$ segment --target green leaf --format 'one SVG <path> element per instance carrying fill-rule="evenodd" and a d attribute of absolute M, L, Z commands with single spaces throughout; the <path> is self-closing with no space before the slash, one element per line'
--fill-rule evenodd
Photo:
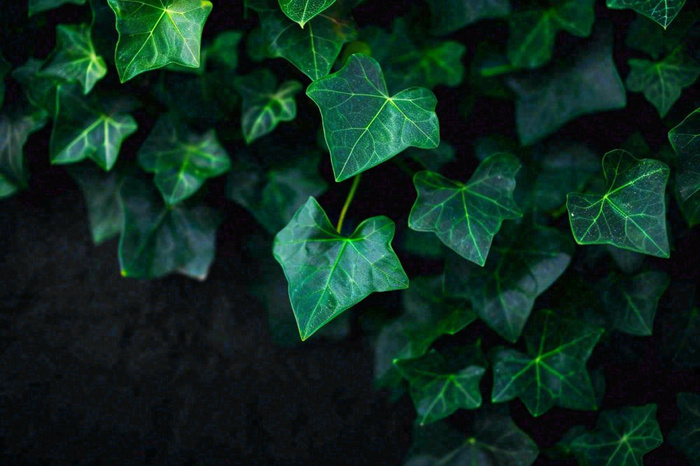
<path fill-rule="evenodd" d="M 669 174 L 669 167 L 662 162 L 652 159 L 637 159 L 625 150 L 615 150 L 605 154 L 603 158 L 603 170 L 607 186 L 606 192 L 601 194 L 570 193 L 567 197 L 567 206 L 573 236 L 578 244 L 608 244 L 625 249 L 659 257 L 668 258 L 670 254 L 666 224 L 665 189 Z"/>
<path fill-rule="evenodd" d="M 700 368 L 700 339 L 697 337 L 700 333 L 700 308 L 690 304 L 679 309 L 674 309 L 674 312 L 667 313 L 665 316 L 659 316 L 662 342 L 662 347 L 665 358 L 675 366 L 686 369 Z"/>
<path fill-rule="evenodd" d="M 19 190 L 27 187 L 28 174 L 23 152 L 24 145 L 31 134 L 44 126 L 47 120 L 45 112 L 35 109 L 26 109 L 18 112 L 4 112 L 0 114 L 0 199 L 10 196 Z"/>
<path fill-rule="evenodd" d="M 679 47 L 662 60 L 657 62 L 641 59 L 632 59 L 628 61 L 631 70 L 626 80 L 627 89 L 633 92 L 643 92 L 647 100 L 654 105 L 662 118 L 666 116 L 673 105 L 680 98 L 682 89 L 693 85 L 700 75 L 700 64 L 686 54 L 683 47 Z"/>
<path fill-rule="evenodd" d="M 228 70 L 233 71 L 238 67 L 238 46 L 243 37 L 243 32 L 229 30 L 218 34 L 211 45 L 207 46 L 204 50 L 203 54 L 206 58 L 207 63 L 213 62 Z"/>
<path fill-rule="evenodd" d="M 691 10 L 688 14 L 684 14 L 667 29 L 659 28 L 657 24 L 652 20 L 638 14 L 635 19 L 631 24 L 626 39 L 625 44 L 630 48 L 641 51 L 651 56 L 654 60 L 658 60 L 663 56 L 671 52 L 685 39 L 686 35 L 693 25 L 697 14 Z"/>
<path fill-rule="evenodd" d="M 521 166 L 518 159 L 511 154 L 499 153 L 489 157 L 481 163 L 469 181 L 465 183 L 449 180 L 434 172 L 424 171 L 417 173 L 414 177 L 414 183 L 418 196 L 411 211 L 408 222 L 410 228 L 419 231 L 433 231 L 443 243 L 463 257 L 481 266 L 485 264 L 493 238 L 499 230 L 503 220 L 519 218 L 523 215 L 513 200 L 513 192 L 515 188 L 515 176 Z"/>
<path fill-rule="evenodd" d="M 91 29 L 88 24 L 80 25 L 58 25 L 56 29 L 57 33 L 57 46 L 52 54 L 40 71 L 41 75 L 52 77 L 59 80 L 71 83 L 79 82 L 82 86 L 84 94 L 88 94 L 97 82 L 107 74 L 107 66 L 103 58 L 97 55 L 91 37 Z"/>
<path fill-rule="evenodd" d="M 187 67 L 196 68 L 200 66 L 200 51 L 202 31 L 207 18 L 212 9 L 212 3 L 207 0 L 107 0 L 116 17 L 116 26 L 119 36 L 115 54 L 115 61 L 121 82 L 126 82 L 141 73 L 166 66 L 172 63 Z"/>
<path fill-rule="evenodd" d="M 603 464 L 611 466 L 618 466 L 639 465 L 643 464 L 643 455 L 659 446 L 663 441 L 660 429 L 656 419 L 656 404 L 650 404 L 640 407 L 626 407 L 621 409 L 604 411 L 600 414 L 595 429 L 583 434 L 572 442 L 571 447 L 580 464 L 592 465 Z"/>
<path fill-rule="evenodd" d="M 553 53 L 556 35 L 560 30 L 564 30 L 578 37 L 586 37 L 590 35 L 595 18 L 594 7 L 595 0 L 558 0 L 551 8 L 529 10 L 518 12 L 510 16 L 509 21 L 510 34 L 508 41 L 508 58 L 514 66 L 522 68 L 535 68 L 543 65 L 550 61 Z"/>
<path fill-rule="evenodd" d="M 410 394 L 417 412 L 420 425 L 434 422 L 449 416 L 459 409 L 475 409 L 481 406 L 482 400 L 479 388 L 479 384 L 486 368 L 472 364 L 456 372 L 452 371 L 442 354 L 432 351 L 418 358 L 397 361 L 396 365 L 401 374 L 410 382 Z"/>
<path fill-rule="evenodd" d="M 303 88 L 298 81 L 287 81 L 277 88 L 277 81 L 275 75 L 267 69 L 260 69 L 244 77 L 238 78 L 235 82 L 235 87 L 243 98 L 242 111 L 242 129 L 245 140 L 249 144 L 255 140 L 273 131 L 280 121 L 292 121 L 296 116 L 297 109 L 294 95 Z"/>
<path fill-rule="evenodd" d="M 213 129 L 201 135 L 193 133 L 183 124 L 169 114 L 159 119 L 152 131 L 139 150 L 138 157 L 139 164 L 146 172 L 155 173 L 154 181 L 167 205 L 174 205 L 196 193 L 207 179 L 222 175 L 230 169 L 230 158 L 217 139 Z"/>
<path fill-rule="evenodd" d="M 432 32 L 439 35 L 446 35 L 456 31 L 468 25 L 484 19 L 499 18 L 509 15 L 511 11 L 510 0 L 428 0 L 428 5 L 430 9 L 432 18 Z"/>
<path fill-rule="evenodd" d="M 612 59 L 612 48 L 609 34 L 594 34 L 593 39 L 587 42 L 581 50 L 577 49 L 570 52 L 567 58 L 545 69 L 507 77 L 506 82 L 516 96 L 516 125 L 520 142 L 524 145 L 529 145 L 553 133 L 570 121 L 580 116 L 610 110 L 626 107 L 626 95 L 624 86 L 618 74 Z"/>
<path fill-rule="evenodd" d="M 700 466 L 700 394 L 686 393 L 679 393 L 677 396 L 677 402 L 681 415 L 678 421 L 671 431 L 668 436 L 668 440 L 671 445 L 686 456 L 689 461 L 691 466 Z"/>
<path fill-rule="evenodd" d="M 391 246 L 395 228 L 393 221 L 383 216 L 370 218 L 361 223 L 350 237 L 345 237 L 336 232 L 322 208 L 314 198 L 310 197 L 308 201 L 300 208 L 287 226 L 276 235 L 272 254 L 282 267 L 289 283 L 289 294 L 302 341 L 306 339 L 327 323 L 374 292 L 398 290 L 409 287 L 408 278 Z"/>
<path fill-rule="evenodd" d="M 50 116 L 55 114 L 56 100 L 56 94 L 58 81 L 54 78 L 39 75 L 44 62 L 33 58 L 30 58 L 25 64 L 13 70 L 11 76 L 19 82 L 22 87 L 27 98 L 32 105 L 47 112 Z"/>
<path fill-rule="evenodd" d="M 85 4 L 85 0 L 29 0 L 28 5 L 28 15 L 31 16 L 46 11 L 57 8 L 65 4 L 70 4 L 81 5 Z"/>
<path fill-rule="evenodd" d="M 336 0 L 279 0 L 280 7 L 284 13 L 288 18 L 297 23 L 302 27 L 303 29 L 306 23 L 334 4 Z"/>
<path fill-rule="evenodd" d="M 492 393 L 492 402 L 497 403 L 504 402 L 517 398 L 521 399 L 531 414 L 536 417 L 550 410 L 553 406 L 581 410 L 597 410 L 597 404 L 593 387 L 586 369 L 586 362 L 604 330 L 581 321 L 567 318 L 549 310 L 537 312 L 525 332 L 526 354 L 510 348 L 500 348 L 495 351 L 493 357 L 494 383 Z"/>
<path fill-rule="evenodd" d="M 574 248 L 569 239 L 554 228 L 511 225 L 507 223 L 493 245 L 485 267 L 479 267 L 453 254 L 449 255 L 446 262 L 445 279 L 446 294 L 471 300 L 473 307 L 481 319 L 500 335 L 510 342 L 514 342 L 518 339 L 534 305 L 535 299 L 552 285 L 568 267 L 574 252 Z"/>
<path fill-rule="evenodd" d="M 646 256 L 642 254 L 608 245 L 605 246 L 606 250 L 612 257 L 617 266 L 624 272 L 628 274 L 634 273 L 640 268 L 644 261 Z"/>
<path fill-rule="evenodd" d="M 628 334 L 639 336 L 647 336 L 652 335 L 653 323 L 658 303 L 670 282 L 670 278 L 666 273 L 659 271 L 650 271 L 641 273 L 631 277 L 623 276 L 606 280 L 604 286 L 603 297 L 613 328 Z"/>
<path fill-rule="evenodd" d="M 214 210 L 201 205 L 188 205 L 184 203 L 173 206 L 166 205 L 152 184 L 145 180 L 127 178 L 122 184 L 120 191 L 120 201 L 124 217 L 124 222 L 119 244 L 119 258 L 122 276 L 136 278 L 157 278 L 175 272 L 200 280 L 205 279 L 215 254 L 216 230 L 221 221 L 221 216 Z"/>
<path fill-rule="evenodd" d="M 613 9 L 632 9 L 638 13 L 647 17 L 655 21 L 665 29 L 674 19 L 678 14 L 684 5 L 686 0 L 607 0 L 607 7 Z"/>
<path fill-rule="evenodd" d="M 375 60 L 367 56 L 354 54 L 340 71 L 312 83 L 307 89 L 307 94 L 320 108 L 323 120 L 324 133 L 329 150 L 336 181 L 342 181 L 379 164 L 387 160 L 410 146 L 428 149 L 438 147 L 440 138 L 438 118 L 435 113 L 436 99 L 432 92 L 423 88 L 411 88 L 390 96 L 379 65 Z"/>
<path fill-rule="evenodd" d="M 76 86 L 63 85 L 57 90 L 56 110 L 50 144 L 50 152 L 51 162 L 55 164 L 67 164 L 74 163 L 90 158 L 104 170 L 109 171 L 116 162 L 122 142 L 137 130 L 137 122 L 127 113 L 133 106 L 131 102 L 123 101 L 107 101 L 90 96 L 85 98 Z"/>
<path fill-rule="evenodd" d="M 691 227 L 700 223 L 700 107 L 690 114 L 678 125 L 671 130 L 668 135 L 670 142 L 678 156 L 678 168 L 676 174 L 676 190 L 679 203 L 687 221 Z"/>

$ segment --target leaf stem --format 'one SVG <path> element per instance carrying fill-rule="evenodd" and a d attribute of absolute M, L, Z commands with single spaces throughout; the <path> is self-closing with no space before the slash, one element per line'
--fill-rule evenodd
<path fill-rule="evenodd" d="M 339 220 L 337 224 L 336 231 L 340 234 L 345 217 L 349 207 L 353 199 L 361 178 L 361 174 L 357 174 L 353 179 L 353 183 L 340 214 Z"/>

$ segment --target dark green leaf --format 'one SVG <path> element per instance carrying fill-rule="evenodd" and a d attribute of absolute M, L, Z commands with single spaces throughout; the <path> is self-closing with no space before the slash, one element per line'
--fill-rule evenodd
<path fill-rule="evenodd" d="M 17 80 L 21 85 L 27 98 L 32 105 L 45 111 L 50 115 L 55 115 L 56 99 L 56 94 L 58 83 L 54 78 L 39 75 L 43 62 L 31 57 L 25 64 L 13 70 L 11 76 Z"/>
<path fill-rule="evenodd" d="M 617 265 L 622 271 L 628 274 L 636 272 L 642 265 L 646 256 L 642 254 L 608 245 L 605 245 L 606 251 L 610 254 Z"/>
<path fill-rule="evenodd" d="M 285 15 L 302 27 L 303 29 L 306 23 L 334 4 L 336 0 L 279 0 L 280 6 Z"/>
<path fill-rule="evenodd" d="M 567 197 L 567 204 L 572 232 L 578 244 L 608 244 L 625 249 L 659 257 L 669 258 L 670 253 L 666 226 L 664 194 L 670 168 L 662 162 L 652 159 L 639 160 L 624 150 L 614 150 L 603 156 L 603 170 L 607 185 L 606 192 L 601 194 L 570 193 Z"/>
<path fill-rule="evenodd" d="M 410 88 L 390 97 L 379 64 L 368 56 L 354 54 L 340 71 L 314 82 L 307 88 L 307 95 L 320 107 L 326 141 L 329 148 L 336 181 L 342 181 L 379 164 L 411 146 L 427 149 L 438 147 L 440 138 L 438 121 L 435 113 L 436 99 L 432 92 L 423 88 Z"/>
<path fill-rule="evenodd" d="M 670 280 L 666 273 L 659 271 L 649 271 L 630 277 L 624 276 L 606 280 L 603 293 L 603 300 L 606 306 L 609 318 L 612 322 L 613 328 L 628 334 L 640 336 L 648 336 L 652 334 L 653 323 L 658 303 L 669 284 Z"/>
<path fill-rule="evenodd" d="M 417 231 L 409 229 L 405 229 L 402 236 L 401 241 L 402 246 L 405 251 L 411 254 L 422 257 L 435 259 L 439 259 L 443 258 L 443 244 L 435 234 Z"/>
<path fill-rule="evenodd" d="M 506 17 L 511 11 L 510 0 L 428 0 L 428 4 L 430 8 L 432 16 L 432 28 L 434 33 L 440 35 L 445 35 L 456 31 L 470 24 L 483 19 Z"/>
<path fill-rule="evenodd" d="M 0 114 L 0 199 L 11 195 L 20 189 L 27 188 L 28 174 L 23 152 L 24 145 L 31 134 L 44 126 L 47 119 L 46 112 L 36 109 L 28 109 L 18 112 L 4 112 Z"/>
<path fill-rule="evenodd" d="M 29 0 L 28 7 L 28 12 L 29 16 L 46 11 L 57 8 L 65 4 L 72 4 L 81 5 L 85 4 L 85 0 Z"/>
<path fill-rule="evenodd" d="M 513 200 L 513 192 L 515 188 L 515 176 L 520 167 L 519 160 L 510 154 L 498 153 L 489 157 L 481 163 L 468 183 L 454 182 L 434 172 L 422 171 L 414 175 L 414 183 L 418 196 L 409 216 L 409 228 L 419 231 L 433 231 L 443 243 L 466 259 L 483 266 L 486 261 L 493 238 L 499 230 L 503 220 L 519 218 L 523 215 Z"/>
<path fill-rule="evenodd" d="M 233 71 L 237 68 L 238 62 L 238 47 L 240 42 L 243 37 L 243 33 L 238 31 L 224 31 L 216 36 L 213 43 L 205 48 L 203 54 L 206 58 L 207 63 L 213 62 L 228 70 Z"/>
<path fill-rule="evenodd" d="M 677 402 L 681 415 L 677 423 L 669 434 L 668 439 L 669 443 L 685 455 L 690 462 L 691 466 L 700 466 L 700 394 L 686 393 L 679 393 L 677 396 Z"/>
<path fill-rule="evenodd" d="M 656 60 L 673 51 L 679 44 L 692 26 L 697 14 L 688 13 L 682 16 L 667 29 L 660 28 L 654 21 L 644 16 L 638 15 L 630 26 L 626 39 L 626 46 L 646 53 Z"/>
<path fill-rule="evenodd" d="M 686 219 L 692 227 L 700 222 L 700 107 L 686 117 L 683 121 L 669 132 L 668 137 L 678 157 L 678 169 L 676 175 L 676 191 L 679 202 Z"/>
<path fill-rule="evenodd" d="M 700 308 L 691 304 L 685 304 L 681 307 L 670 310 L 664 315 L 657 318 L 660 322 L 659 328 L 661 329 L 662 347 L 665 358 L 679 368 L 700 368 L 700 332 Z"/>
<path fill-rule="evenodd" d="M 408 288 L 408 278 L 391 246 L 395 228 L 393 221 L 383 216 L 370 218 L 361 223 L 350 237 L 345 237 L 336 232 L 322 208 L 314 198 L 310 197 L 308 201 L 300 208 L 290 222 L 275 238 L 273 254 L 282 267 L 289 283 L 290 298 L 302 341 L 306 339 L 327 323 L 374 292 L 389 291 Z"/>
<path fill-rule="evenodd" d="M 684 5 L 686 0 L 607 0 L 607 6 L 612 9 L 632 9 L 638 13 L 647 17 L 655 21 L 665 29 L 674 19 L 678 14 Z"/>

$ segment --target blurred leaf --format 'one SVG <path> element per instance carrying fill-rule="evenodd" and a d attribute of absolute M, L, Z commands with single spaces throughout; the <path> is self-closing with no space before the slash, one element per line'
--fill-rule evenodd
<path fill-rule="evenodd" d="M 683 453 L 690 462 L 691 466 L 700 466 L 700 394 L 686 393 L 679 393 L 677 396 L 677 403 L 681 413 L 679 420 L 671 431 L 668 436 L 668 441 L 672 445 L 679 451 Z"/>
<path fill-rule="evenodd" d="M 681 209 L 691 227 L 700 223 L 700 108 L 694 111 L 668 133 L 669 140 L 678 156 L 678 169 L 676 173 L 676 191 Z"/>
<path fill-rule="evenodd" d="M 510 0 L 428 0 L 428 4 L 432 15 L 432 29 L 435 34 L 442 35 L 447 35 L 477 21 L 484 19 L 506 17 L 511 11 Z"/>
<path fill-rule="evenodd" d="M 46 124 L 47 116 L 45 112 L 41 110 L 28 108 L 10 111 L 6 107 L 0 115 L 0 199 L 10 196 L 19 190 L 27 187 L 28 179 L 28 173 L 23 150 L 25 144 L 30 135 L 40 129 Z"/>

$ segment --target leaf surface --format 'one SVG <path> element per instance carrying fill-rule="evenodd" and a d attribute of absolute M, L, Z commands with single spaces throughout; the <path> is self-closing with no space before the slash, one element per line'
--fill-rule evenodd
<path fill-rule="evenodd" d="M 44 62 L 37 59 L 31 58 L 26 62 L 12 71 L 11 76 L 20 83 L 29 102 L 34 106 L 45 111 L 50 115 L 55 115 L 56 99 L 56 91 L 59 84 L 55 78 L 40 75 L 40 70 Z"/>
<path fill-rule="evenodd" d="M 668 137 L 678 157 L 678 168 L 676 174 L 676 191 L 679 202 L 686 219 L 691 226 L 697 225 L 700 221 L 700 107 L 686 117 L 681 123 L 669 132 Z"/>
<path fill-rule="evenodd" d="M 683 453 L 690 462 L 691 466 L 700 466 L 700 394 L 688 393 L 678 393 L 677 400 L 678 407 L 681 413 L 680 417 L 668 436 L 668 440 L 671 445 L 679 451 Z"/>
<path fill-rule="evenodd" d="M 11 195 L 23 188 L 27 188 L 28 173 L 24 157 L 23 147 L 30 135 L 44 126 L 47 120 L 45 112 L 35 109 L 28 109 L 17 112 L 6 112 L 0 113 L 0 199 Z"/>
<path fill-rule="evenodd" d="M 603 299 L 607 309 L 609 318 L 612 322 L 613 328 L 632 335 L 641 336 L 647 336 L 652 335 L 653 324 L 659 300 L 666 290 L 670 282 L 669 276 L 661 271 L 648 271 L 629 277 L 623 276 L 610 280 L 606 280 L 608 283 L 603 292 Z"/>
<path fill-rule="evenodd" d="M 686 0 L 607 0 L 607 7 L 613 9 L 632 9 L 638 13 L 651 19 L 661 25 L 665 30 L 678 14 L 684 5 Z"/>
<path fill-rule="evenodd" d="M 447 35 L 477 21 L 484 19 L 506 17 L 511 11 L 510 0 L 428 0 L 428 4 L 431 12 L 432 20 L 432 29 L 435 34 L 442 35 Z"/>
<path fill-rule="evenodd" d="M 332 6 L 336 0 L 279 0 L 279 2 L 281 9 L 288 18 L 297 23 L 304 29 L 305 24 L 325 10 Z"/>

